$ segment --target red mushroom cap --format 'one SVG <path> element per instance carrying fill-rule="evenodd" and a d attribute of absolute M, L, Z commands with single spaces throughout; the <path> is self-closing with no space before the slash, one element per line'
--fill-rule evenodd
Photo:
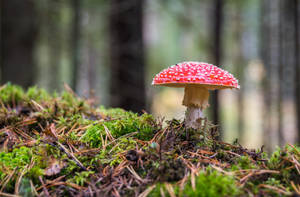
<path fill-rule="evenodd" d="M 239 89 L 238 80 L 234 78 L 234 76 L 226 71 L 218 67 L 211 64 L 200 62 L 182 62 L 165 69 L 156 75 L 152 81 L 152 85 L 157 85 L 179 87 L 183 87 L 187 85 L 199 85 L 204 86 L 209 89 L 237 88 Z"/>

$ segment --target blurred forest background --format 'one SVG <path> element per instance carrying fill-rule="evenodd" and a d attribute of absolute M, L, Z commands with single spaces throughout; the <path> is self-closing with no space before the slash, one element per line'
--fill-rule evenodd
<path fill-rule="evenodd" d="M 164 68 L 180 62 L 189 60 L 207 62 L 220 66 L 235 75 L 241 86 L 241 90 L 225 90 L 213 93 L 211 97 L 211 107 L 207 110 L 210 120 L 220 125 L 223 138 L 231 143 L 237 137 L 241 144 L 256 148 L 264 144 L 269 151 L 277 145 L 281 146 L 286 143 L 300 143 L 300 61 L 300 0 L 125 0 L 0 0 L 1 14 L 0 49 L 1 85 L 9 81 L 24 87 L 35 85 L 46 88 L 50 91 L 61 91 L 67 82 L 81 97 L 96 97 L 100 105 L 120 107 L 137 112 L 145 110 L 154 114 L 158 117 L 174 118 L 183 118 L 185 109 L 181 104 L 184 90 L 175 88 L 151 87 L 152 77 Z"/>

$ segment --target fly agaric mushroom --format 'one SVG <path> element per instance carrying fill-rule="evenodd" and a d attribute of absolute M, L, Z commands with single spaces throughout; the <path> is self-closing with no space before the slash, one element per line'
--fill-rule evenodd
<path fill-rule="evenodd" d="M 182 104 L 186 106 L 187 108 L 185 116 L 185 123 L 188 128 L 200 129 L 201 125 L 201 121 L 204 117 L 203 110 L 209 106 L 208 102 L 209 94 L 209 90 L 233 88 L 239 89 L 238 80 L 233 77 L 233 75 L 222 69 L 218 67 L 211 64 L 200 62 L 182 62 L 165 69 L 156 75 L 152 81 L 152 85 L 156 85 L 172 87 L 184 87 L 184 98 Z"/>

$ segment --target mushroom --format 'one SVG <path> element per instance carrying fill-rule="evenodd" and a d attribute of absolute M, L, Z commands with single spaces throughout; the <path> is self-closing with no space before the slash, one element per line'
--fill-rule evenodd
<path fill-rule="evenodd" d="M 239 89 L 238 80 L 233 77 L 233 75 L 222 69 L 218 67 L 211 64 L 200 62 L 196 62 L 190 61 L 188 62 L 182 62 L 165 69 L 159 73 L 153 78 L 152 85 L 166 86 L 171 87 L 184 87 L 184 96 L 182 104 L 187 107 L 185 115 L 185 124 L 188 128 L 192 128 L 197 129 L 201 128 L 201 121 L 204 117 L 203 110 L 209 106 L 208 102 L 209 96 L 209 90 L 232 88 Z"/>

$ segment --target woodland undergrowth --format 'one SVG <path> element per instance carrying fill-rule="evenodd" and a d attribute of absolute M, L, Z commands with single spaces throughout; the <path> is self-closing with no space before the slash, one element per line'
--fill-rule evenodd
<path fill-rule="evenodd" d="M 157 120 L 149 113 L 138 114 L 116 108 L 110 109 L 95 106 L 93 99 L 83 99 L 78 97 L 67 85 L 64 92 L 50 94 L 44 90 L 36 87 L 31 87 L 26 91 L 16 85 L 6 84 L 0 88 L 0 196 L 138 196 L 142 197 L 151 196 L 286 196 L 300 196 L 300 146 L 289 144 L 269 155 L 264 152 L 263 147 L 258 150 L 251 150 L 241 146 L 237 141 L 231 144 L 219 141 L 218 128 L 210 123 L 207 119 L 203 119 L 203 126 L 200 130 L 187 129 L 182 121 L 172 119 L 163 124 L 163 120 Z"/>

